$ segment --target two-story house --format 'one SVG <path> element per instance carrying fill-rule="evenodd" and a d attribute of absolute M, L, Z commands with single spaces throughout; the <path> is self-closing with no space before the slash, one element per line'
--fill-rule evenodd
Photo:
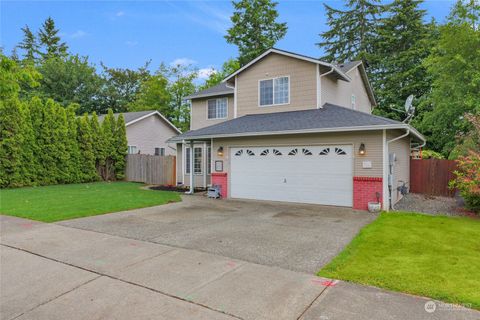
<path fill-rule="evenodd" d="M 210 184 L 220 185 L 222 197 L 307 203 L 352 207 L 358 209 L 366 209 L 369 201 L 376 201 L 378 195 L 385 209 L 400 199 L 409 182 L 409 158 L 412 145 L 422 145 L 426 140 L 410 125 L 370 114 L 376 103 L 362 62 L 358 61 L 341 64 L 332 64 L 309 57 L 276 49 L 270 49 L 226 78 L 221 84 L 187 97 L 191 102 L 191 130 L 169 140 L 177 143 L 177 184 L 206 188 Z"/>

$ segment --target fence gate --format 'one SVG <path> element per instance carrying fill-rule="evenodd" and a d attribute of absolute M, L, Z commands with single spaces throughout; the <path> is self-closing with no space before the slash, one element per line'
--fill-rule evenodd
<path fill-rule="evenodd" d="M 175 185 L 176 177 L 176 156 L 159 156 L 139 154 L 127 154 L 126 173 L 126 181 L 141 182 L 148 184 L 163 185 Z"/>
<path fill-rule="evenodd" d="M 410 192 L 415 193 L 427 194 L 437 196 L 454 196 L 455 191 L 448 188 L 449 181 L 455 177 L 452 171 L 456 170 L 456 164 L 454 160 L 424 159 L 418 160 L 412 158 L 410 168 Z"/>

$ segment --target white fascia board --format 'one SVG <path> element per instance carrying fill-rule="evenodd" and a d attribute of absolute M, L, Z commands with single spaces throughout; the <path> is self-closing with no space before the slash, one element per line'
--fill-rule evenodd
<path fill-rule="evenodd" d="M 232 95 L 235 93 L 231 91 L 220 91 L 222 92 L 209 93 L 198 95 L 192 96 L 188 96 L 184 99 L 189 100 L 198 99 L 208 97 L 218 96 L 223 95 Z"/>
<path fill-rule="evenodd" d="M 273 48 L 266 51 L 262 54 L 248 63 L 244 66 L 235 72 L 226 77 L 226 78 L 221 81 L 225 82 L 229 80 L 233 77 L 237 75 L 270 53 L 274 53 L 306 61 L 325 66 L 333 68 L 345 81 L 349 81 L 352 79 L 348 75 L 341 71 L 339 68 L 332 64 L 315 59 L 296 54 L 283 51 Z"/>
<path fill-rule="evenodd" d="M 316 129 L 294 130 L 273 131 L 259 132 L 236 133 L 228 134 L 216 134 L 199 136 L 191 137 L 183 137 L 183 139 L 188 140 L 198 140 L 216 138 L 244 137 L 257 136 L 279 135 L 300 134 L 316 133 L 337 132 L 364 131 L 370 131 L 387 129 L 407 129 L 410 127 L 405 124 L 393 124 L 391 125 L 363 126 L 349 127 L 342 127 L 326 128 Z M 420 139 L 421 135 L 418 136 Z"/>
<path fill-rule="evenodd" d="M 182 132 L 158 111 L 153 111 L 153 112 L 131 121 L 125 124 L 128 126 L 144 119 L 153 115 L 157 115 L 163 119 L 169 125 L 180 134 L 182 133 Z"/>

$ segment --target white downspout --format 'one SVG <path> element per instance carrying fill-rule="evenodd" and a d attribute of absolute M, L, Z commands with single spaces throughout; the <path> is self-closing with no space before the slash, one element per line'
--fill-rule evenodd
<path fill-rule="evenodd" d="M 321 83 L 322 77 L 327 75 L 333 72 L 334 71 L 334 67 L 332 66 L 330 70 L 327 72 L 323 74 L 320 74 L 320 69 L 318 63 L 317 66 L 317 109 L 322 108 L 321 89 Z"/>
<path fill-rule="evenodd" d="M 390 175 L 394 173 L 389 169 L 393 167 L 388 162 L 387 165 L 388 166 L 384 166 L 384 168 L 388 168 L 387 180 L 388 192 L 388 199 L 389 209 L 394 209 L 392 202 L 392 190 L 393 186 L 390 186 L 388 183 Z M 410 129 L 406 129 L 406 133 L 390 140 L 386 140 L 386 153 L 387 153 L 386 157 L 387 161 L 389 161 L 390 157 L 389 156 L 389 144 L 393 142 L 401 139 L 407 137 L 410 133 Z"/>

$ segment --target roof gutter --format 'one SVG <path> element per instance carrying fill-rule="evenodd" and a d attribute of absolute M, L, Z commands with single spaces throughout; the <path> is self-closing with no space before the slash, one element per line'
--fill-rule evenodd
<path fill-rule="evenodd" d="M 414 134 L 420 141 L 425 141 L 425 138 L 413 128 L 406 124 L 392 124 L 390 125 L 362 126 L 350 127 L 338 127 L 319 129 L 291 130 L 274 131 L 256 132 L 251 132 L 241 133 L 243 132 L 224 134 L 211 134 L 188 137 L 180 137 L 180 139 L 176 139 L 175 140 L 176 136 L 167 141 L 174 142 L 185 140 L 198 140 L 216 138 L 224 138 L 245 137 L 260 136 L 277 135 L 300 134 L 317 133 L 338 132 L 361 131 L 369 131 L 385 129 L 402 129 L 409 130 L 409 133 Z"/>

